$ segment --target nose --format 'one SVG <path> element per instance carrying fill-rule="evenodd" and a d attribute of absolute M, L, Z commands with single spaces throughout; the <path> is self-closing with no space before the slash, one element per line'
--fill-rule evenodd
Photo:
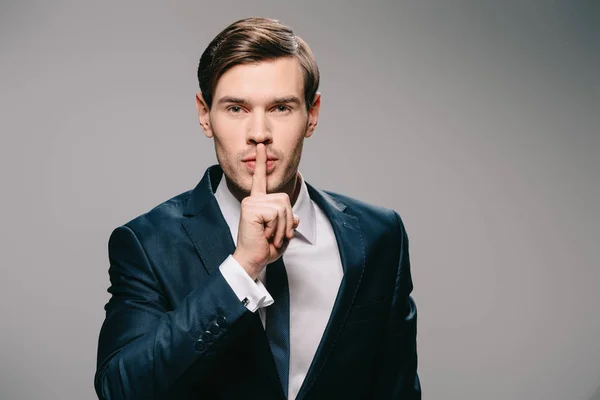
<path fill-rule="evenodd" d="M 264 114 L 259 112 L 255 112 L 249 119 L 247 129 L 247 143 L 255 145 L 261 143 L 268 144 L 272 142 L 272 136 L 268 121 Z"/>

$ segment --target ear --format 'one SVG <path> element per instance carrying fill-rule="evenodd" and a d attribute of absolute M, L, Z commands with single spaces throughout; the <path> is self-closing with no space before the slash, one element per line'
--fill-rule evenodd
<path fill-rule="evenodd" d="M 316 128 L 318 121 L 319 114 L 321 102 L 321 95 L 318 91 L 315 95 L 313 102 L 310 107 L 308 111 L 308 120 L 306 133 L 304 138 L 309 138 L 314 132 Z"/>
<path fill-rule="evenodd" d="M 204 100 L 201 92 L 196 92 L 196 104 L 198 115 L 199 122 L 205 134 L 208 138 L 213 138 L 213 133 L 211 128 L 210 119 L 209 108 Z"/>

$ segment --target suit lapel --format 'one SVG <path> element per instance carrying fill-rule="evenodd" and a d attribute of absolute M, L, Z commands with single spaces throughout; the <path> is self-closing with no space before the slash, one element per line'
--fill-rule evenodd
<path fill-rule="evenodd" d="M 236 248 L 229 228 L 222 214 L 214 194 L 222 175 L 222 170 L 210 166 L 206 172 L 203 178 L 192 192 L 187 204 L 184 214 L 188 218 L 183 221 L 183 225 L 195 248 L 208 274 L 211 275 L 217 271 L 220 265 Z"/>
<path fill-rule="evenodd" d="M 364 271 L 365 263 L 365 251 L 361 228 L 357 217 L 350 214 L 344 205 L 334 199 L 326 193 L 313 187 L 307 183 L 307 187 L 311 198 L 323 211 L 329 219 L 335 234 L 343 269 L 344 275 L 334 303 L 333 309 L 321 340 L 303 383 L 296 399 L 304 398 L 313 385 L 317 377 L 324 366 L 344 325 L 354 299 Z"/>
<path fill-rule="evenodd" d="M 209 276 L 218 273 L 219 267 L 226 258 L 235 251 L 235 245 L 229 228 L 214 195 L 223 173 L 219 165 L 214 165 L 208 168 L 203 178 L 192 192 L 183 215 L 187 217 L 182 223 L 200 258 Z M 277 386 L 281 388 L 276 368 L 259 314 L 257 312 L 249 314 L 250 322 L 247 337 L 252 339 L 256 349 L 254 353 L 258 359 L 248 361 L 252 363 L 260 365 L 260 373 L 256 376 L 265 380 L 262 384 L 265 388 Z"/>

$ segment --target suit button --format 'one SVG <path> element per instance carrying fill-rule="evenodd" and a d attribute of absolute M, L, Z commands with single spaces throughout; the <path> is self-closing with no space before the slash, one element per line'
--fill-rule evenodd
<path fill-rule="evenodd" d="M 221 328 L 220 327 L 217 323 L 213 322 L 209 327 L 208 329 L 213 335 L 217 335 L 221 332 Z"/>
<path fill-rule="evenodd" d="M 209 343 L 213 341 L 213 335 L 210 331 L 206 331 L 202 333 L 202 340 L 207 343 Z"/>
<path fill-rule="evenodd" d="M 194 346 L 196 350 L 201 352 L 205 350 L 207 346 L 202 339 L 198 339 L 195 344 L 195 346 Z"/>
<path fill-rule="evenodd" d="M 225 327 L 226 322 L 226 318 L 224 316 L 220 315 L 219 315 L 216 320 L 217 324 L 222 328 Z"/>

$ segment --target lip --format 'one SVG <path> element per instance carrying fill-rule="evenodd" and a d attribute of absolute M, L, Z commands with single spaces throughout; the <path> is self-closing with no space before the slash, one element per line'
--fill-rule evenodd
<path fill-rule="evenodd" d="M 250 161 L 254 161 L 256 160 L 256 156 L 255 155 L 253 156 L 249 156 L 241 160 L 244 162 Z M 267 161 L 277 161 L 275 160 L 279 159 L 273 156 L 267 156 Z"/>
<path fill-rule="evenodd" d="M 271 173 L 275 168 L 277 160 L 275 159 L 270 159 L 272 160 L 267 160 L 266 167 L 266 171 L 267 173 Z M 255 162 L 254 158 L 243 162 L 246 166 L 248 168 L 249 172 L 254 173 L 255 166 Z"/>

